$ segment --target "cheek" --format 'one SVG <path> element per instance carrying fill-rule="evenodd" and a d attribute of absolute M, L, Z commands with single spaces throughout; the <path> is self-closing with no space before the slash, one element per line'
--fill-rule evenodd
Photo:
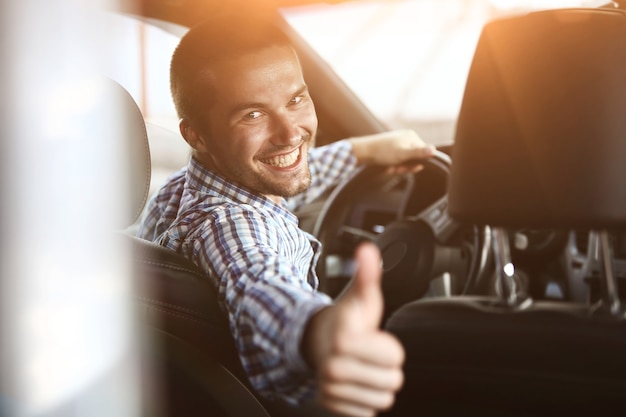
<path fill-rule="evenodd" d="M 250 159 L 256 151 L 258 139 L 256 138 L 262 137 L 262 132 L 258 129 L 251 129 L 250 126 L 228 126 L 223 124 L 215 125 L 211 135 L 212 139 L 211 145 L 214 157 L 223 160 L 223 162 L 238 160 L 240 161 Z"/>
<path fill-rule="evenodd" d="M 229 153 L 233 159 L 244 160 L 251 160 L 262 148 L 266 138 L 267 134 L 264 129 L 251 129 L 239 129 L 233 132 L 233 134 L 228 141 L 227 145 Z"/>
<path fill-rule="evenodd" d="M 318 121 L 313 103 L 311 102 L 309 106 L 307 106 L 302 113 L 300 125 L 308 130 L 313 134 L 316 130 L 318 125 Z"/>

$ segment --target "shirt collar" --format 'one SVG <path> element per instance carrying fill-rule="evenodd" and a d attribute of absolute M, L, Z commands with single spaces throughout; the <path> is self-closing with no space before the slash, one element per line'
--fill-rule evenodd
<path fill-rule="evenodd" d="M 221 197 L 236 203 L 249 205 L 255 207 L 276 212 L 297 223 L 298 221 L 296 216 L 288 210 L 286 200 L 282 197 L 281 204 L 277 204 L 267 197 L 261 194 L 233 184 L 204 166 L 195 158 L 191 156 L 188 166 L 186 177 L 186 187 L 203 193 Z"/>

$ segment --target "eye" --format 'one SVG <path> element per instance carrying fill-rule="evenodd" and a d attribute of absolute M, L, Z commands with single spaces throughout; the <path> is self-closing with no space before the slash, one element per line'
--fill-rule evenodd
<path fill-rule="evenodd" d="M 246 119 L 252 120 L 257 119 L 262 116 L 262 112 L 258 111 L 253 111 L 248 113 L 243 117 Z"/>
<path fill-rule="evenodd" d="M 300 95 L 298 96 L 296 96 L 290 100 L 289 104 L 291 105 L 295 105 L 299 104 L 304 100 L 304 96 Z"/>

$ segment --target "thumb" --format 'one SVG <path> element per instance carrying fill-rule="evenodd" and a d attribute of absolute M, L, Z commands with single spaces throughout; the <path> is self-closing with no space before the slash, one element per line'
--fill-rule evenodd
<path fill-rule="evenodd" d="M 378 327 L 382 318 L 383 310 L 383 297 L 381 288 L 382 270 L 382 260 L 380 252 L 377 246 L 370 242 L 366 242 L 359 245 L 355 253 L 356 271 L 350 285 L 340 298 L 340 302 L 346 305 L 346 308 L 352 309 L 355 315 L 359 315 L 359 321 L 369 328 Z"/>

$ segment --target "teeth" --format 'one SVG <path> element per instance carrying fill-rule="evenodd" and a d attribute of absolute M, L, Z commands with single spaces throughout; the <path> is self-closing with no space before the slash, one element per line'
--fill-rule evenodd
<path fill-rule="evenodd" d="M 298 158 L 301 150 L 297 148 L 292 152 L 286 155 L 282 155 L 267 159 L 261 159 L 262 162 L 272 166 L 283 168 L 281 167 L 287 167 L 295 163 Z"/>

